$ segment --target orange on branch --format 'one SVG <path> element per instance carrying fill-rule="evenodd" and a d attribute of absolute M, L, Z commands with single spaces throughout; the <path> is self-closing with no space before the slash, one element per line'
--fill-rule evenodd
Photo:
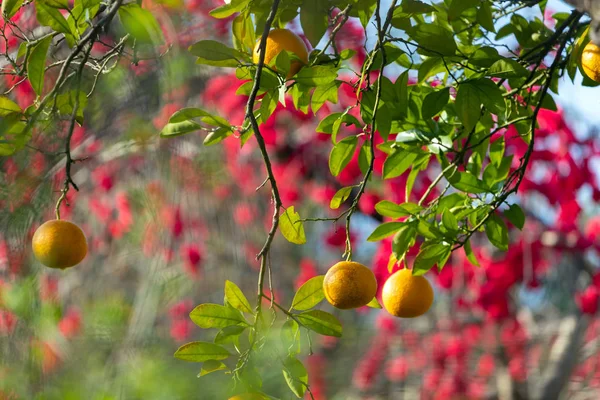
<path fill-rule="evenodd" d="M 301 60 L 299 61 L 293 61 L 291 64 L 290 69 L 287 75 L 288 79 L 295 75 L 302 67 L 304 65 L 308 63 L 308 50 L 305 44 L 299 36 L 287 29 L 273 29 L 268 34 L 265 52 L 265 65 L 270 63 L 280 53 L 285 50 L 294 54 Z M 256 44 L 253 53 L 253 62 L 258 65 L 260 54 L 260 39 Z"/>
<path fill-rule="evenodd" d="M 375 297 L 377 290 L 377 283 L 373 272 L 368 268 L 360 263 L 348 261 L 343 261 L 337 263 L 329 269 L 325 276 L 323 284 L 323 288 L 325 296 L 329 303 L 335 307 L 341 309 L 349 309 L 356 308 L 367 305 Z"/>
<path fill-rule="evenodd" d="M 36 259 L 46 266 L 52 268 L 64 269 L 72 267 L 78 264 L 85 258 L 88 248 L 87 241 L 83 232 L 77 225 L 68 221 L 60 220 L 53 220 L 45 223 L 38 228 L 34 234 L 32 241 L 33 252 Z"/>
<path fill-rule="evenodd" d="M 411 270 L 407 269 L 403 269 L 392 274 L 384 284 L 382 292 L 382 300 L 384 308 L 391 314 L 397 317 L 408 318 L 412 318 L 420 316 L 427 312 L 433 303 L 434 295 L 432 287 L 428 280 L 421 276 L 413 276 Z"/>
<path fill-rule="evenodd" d="M 245 393 L 247 394 L 242 394 L 236 395 L 228 399 L 229 400 L 263 400 L 267 399 L 266 397 L 260 394 L 256 393 Z"/>
<path fill-rule="evenodd" d="M 588 77 L 596 82 L 600 83 L 600 47 L 591 42 L 585 46 L 585 47 L 582 53 L 581 60 L 581 66 L 585 73 Z"/>

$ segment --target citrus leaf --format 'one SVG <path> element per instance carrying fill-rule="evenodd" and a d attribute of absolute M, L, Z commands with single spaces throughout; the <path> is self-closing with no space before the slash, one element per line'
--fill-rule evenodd
<path fill-rule="evenodd" d="M 16 113 L 20 113 L 23 111 L 22 110 L 17 104 L 7 97 L 3 96 L 0 96 L 0 117 L 5 117 L 11 114 Z"/>
<path fill-rule="evenodd" d="M 139 42 L 145 44 L 162 43 L 164 40 L 161 28 L 154 16 L 151 12 L 141 7 L 136 3 L 128 3 L 128 4 L 121 6 L 118 11 L 119 17 L 123 26 L 128 33 Z"/>
<path fill-rule="evenodd" d="M 467 84 L 461 84 L 458 89 L 455 102 L 456 110 L 457 114 L 464 126 L 465 131 L 469 132 L 474 129 L 475 126 L 480 117 L 481 109 L 480 111 L 481 102 L 478 91 L 473 85 Z"/>
<path fill-rule="evenodd" d="M 285 239 L 292 243 L 297 244 L 306 244 L 306 238 L 303 224 L 298 213 L 294 211 L 294 206 L 289 206 L 286 210 L 280 217 L 279 221 L 280 227 L 281 232 Z"/>
<path fill-rule="evenodd" d="M 282 373 L 287 384 L 290 389 L 298 398 L 302 398 L 304 395 L 308 386 L 308 374 L 305 367 L 299 360 L 294 357 L 290 357 L 284 361 Z"/>
<path fill-rule="evenodd" d="M 300 12 L 300 20 L 303 32 L 313 47 L 316 47 L 327 30 L 328 26 L 328 11 L 324 3 L 320 0 L 304 0 Z"/>
<path fill-rule="evenodd" d="M 480 265 L 472 249 L 470 242 L 470 240 L 467 240 L 464 245 L 463 249 L 468 260 L 475 266 L 479 267 Z"/>
<path fill-rule="evenodd" d="M 199 372 L 198 377 L 201 377 L 213 372 L 214 372 L 221 370 L 226 370 L 228 369 L 226 365 L 219 361 L 215 360 L 208 360 L 203 363 L 200 373 Z"/>
<path fill-rule="evenodd" d="M 218 345 L 207 342 L 192 342 L 183 345 L 175 352 L 174 356 L 179 359 L 191 362 L 203 362 L 211 360 L 223 360 L 231 356 L 228 350 Z"/>
<path fill-rule="evenodd" d="M 512 224 L 520 230 L 522 230 L 524 226 L 525 220 L 526 218 L 524 213 L 520 206 L 516 204 L 511 204 L 509 209 L 504 212 L 505 215 Z"/>
<path fill-rule="evenodd" d="M 404 222 L 387 222 L 378 226 L 371 234 L 367 239 L 367 241 L 375 242 L 385 238 L 394 234 L 400 230 L 405 224 Z"/>
<path fill-rule="evenodd" d="M 503 220 L 497 215 L 494 213 L 490 215 L 490 216 L 485 223 L 485 232 L 489 240 L 493 245 L 499 249 L 504 251 L 508 250 L 508 246 L 509 240 L 507 227 Z"/>
<path fill-rule="evenodd" d="M 310 279 L 299 288 L 294 297 L 292 303 L 292 308 L 301 311 L 307 310 L 314 307 L 322 301 L 325 297 L 323 290 L 324 275 L 319 275 Z"/>
<path fill-rule="evenodd" d="M 22 5 L 23 4 L 23 0 L 3 0 L 2 3 L 1 8 L 1 12 L 2 14 L 5 19 L 9 19 L 13 17 L 18 11 Z"/>
<path fill-rule="evenodd" d="M 319 310 L 310 310 L 297 315 L 297 319 L 302 325 L 311 330 L 322 335 L 328 336 L 341 337 L 342 335 L 342 325 L 336 317 L 329 313 Z"/>
<path fill-rule="evenodd" d="M 413 267 L 413 275 L 423 275 L 433 267 L 437 263 L 445 261 L 451 252 L 451 248 L 449 245 L 440 243 L 434 243 L 422 246 L 419 253 L 415 259 Z"/>
<path fill-rule="evenodd" d="M 353 188 L 354 187 L 350 186 L 348 187 L 344 187 L 337 191 L 333 197 L 330 202 L 330 208 L 333 209 L 338 209 L 344 201 L 348 200 L 347 199 L 350 195 Z"/>
<path fill-rule="evenodd" d="M 225 286 L 225 297 L 228 303 L 233 307 L 243 312 L 249 313 L 253 312 L 251 307 L 247 299 L 239 287 L 234 283 L 226 279 Z"/>
<path fill-rule="evenodd" d="M 366 305 L 371 308 L 382 309 L 382 307 L 378 301 L 376 297 L 375 297 Z"/>
<path fill-rule="evenodd" d="M 232 343 L 236 344 L 239 340 L 239 336 L 246 330 L 246 326 L 235 325 L 231 325 L 224 328 L 219 331 L 215 337 L 214 342 L 216 344 L 223 344 Z"/>
<path fill-rule="evenodd" d="M 357 145 L 359 139 L 355 136 L 350 136 L 343 139 L 339 142 L 335 144 L 331 151 L 329 159 L 329 165 L 330 171 L 333 176 L 338 176 L 343 169 L 345 168 L 352 158 L 355 152 Z"/>
<path fill-rule="evenodd" d="M 198 306 L 190 312 L 190 318 L 195 324 L 202 328 L 222 328 L 233 325 L 247 324 L 247 323 L 243 316 L 236 310 L 232 308 L 216 304 L 202 304 Z"/>
<path fill-rule="evenodd" d="M 417 157 L 417 153 L 409 152 L 404 150 L 400 150 L 395 152 L 388 156 L 384 162 L 383 169 L 383 179 L 389 179 L 397 177 L 401 175 L 412 166 Z"/>
<path fill-rule="evenodd" d="M 414 203 L 407 202 L 399 205 L 395 203 L 386 200 L 382 200 L 375 205 L 375 209 L 380 215 L 393 218 L 399 218 L 405 216 L 414 215 L 418 213 L 424 209 L 420 206 Z"/>
<path fill-rule="evenodd" d="M 202 64 L 221 67 L 237 67 L 243 60 L 247 60 L 250 58 L 245 54 L 237 50 L 230 48 L 219 42 L 212 40 L 202 40 L 190 46 L 188 50 L 192 54 L 198 57 L 197 62 L 198 64 Z"/>
<path fill-rule="evenodd" d="M 437 91 L 432 92 L 427 95 L 423 101 L 421 112 L 423 118 L 428 119 L 438 114 L 449 101 L 449 88 L 444 88 L 444 89 Z"/>

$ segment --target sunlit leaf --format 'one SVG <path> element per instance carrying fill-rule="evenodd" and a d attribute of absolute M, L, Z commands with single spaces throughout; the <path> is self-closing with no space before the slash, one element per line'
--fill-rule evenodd
<path fill-rule="evenodd" d="M 281 232 L 286 239 L 290 242 L 296 244 L 306 244 L 306 239 L 303 222 L 301 220 L 299 214 L 295 211 L 294 206 L 289 206 L 285 212 L 281 214 L 279 221 L 280 227 Z"/>
<path fill-rule="evenodd" d="M 292 308 L 301 311 L 307 310 L 314 307 L 322 301 L 325 297 L 323 290 L 324 275 L 319 275 L 310 279 L 299 288 L 294 297 L 292 303 Z"/>
<path fill-rule="evenodd" d="M 191 362 L 205 362 L 211 360 L 223 360 L 231 356 L 228 350 L 218 345 L 207 342 L 192 342 L 183 345 L 175 352 L 174 356 L 179 359 Z"/>

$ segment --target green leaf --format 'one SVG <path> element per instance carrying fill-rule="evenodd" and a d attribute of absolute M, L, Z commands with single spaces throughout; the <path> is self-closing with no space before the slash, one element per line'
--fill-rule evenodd
<path fill-rule="evenodd" d="M 250 51 L 254 48 L 256 41 L 255 31 L 252 19 L 249 13 L 241 13 L 236 17 L 232 23 L 232 31 L 234 39 L 234 46 L 238 49 Z M 279 55 L 284 54 L 287 56 L 287 51 L 282 51 Z M 288 66 L 285 73 L 289 70 L 289 66 Z"/>
<path fill-rule="evenodd" d="M 172 123 L 177 123 L 196 118 L 200 118 L 201 121 L 207 124 L 214 126 L 218 126 L 227 128 L 231 128 L 230 124 L 223 118 L 212 114 L 208 112 L 198 108 L 184 108 L 177 111 L 170 117 L 169 122 Z"/>
<path fill-rule="evenodd" d="M 304 0 L 301 7 L 300 14 L 300 20 L 303 32 L 313 47 L 316 47 L 327 30 L 329 24 L 328 21 L 328 11 L 325 3 L 320 0 Z"/>
<path fill-rule="evenodd" d="M 330 208 L 333 209 L 338 209 L 344 201 L 346 201 L 349 196 L 350 195 L 353 188 L 354 187 L 350 186 L 348 187 L 344 187 L 337 191 L 333 197 L 330 202 Z"/>
<path fill-rule="evenodd" d="M 338 72 L 336 68 L 332 66 L 326 66 L 319 65 L 311 67 L 305 67 L 300 70 L 295 77 L 296 82 L 300 84 L 305 85 L 309 87 L 316 87 L 321 85 L 325 85 L 329 84 L 334 81 L 337 77 Z"/>
<path fill-rule="evenodd" d="M 408 202 L 399 205 L 395 203 L 386 200 L 382 200 L 375 205 L 375 209 L 380 215 L 393 218 L 399 218 L 405 216 L 414 215 L 418 213 L 423 210 L 423 207 L 413 203 Z"/>
<path fill-rule="evenodd" d="M 42 2 L 46 5 L 53 8 L 62 9 L 66 9 L 70 6 L 67 0 L 36 0 Z"/>
<path fill-rule="evenodd" d="M 458 88 L 455 102 L 457 114 L 464 126 L 466 132 L 472 131 L 476 125 L 480 117 L 481 111 L 480 107 L 481 105 L 481 101 L 478 90 L 474 88 L 474 86 L 470 84 L 461 84 Z"/>
<path fill-rule="evenodd" d="M 39 1 L 35 1 L 36 15 L 38 22 L 42 25 L 47 26 L 53 29 L 58 32 L 64 33 L 70 35 L 72 34 L 68 23 L 64 17 L 58 9 L 51 7 L 44 3 Z"/>
<path fill-rule="evenodd" d="M 299 360 L 294 357 L 289 357 L 284 361 L 282 373 L 287 384 L 290 389 L 298 398 L 302 398 L 304 395 L 308 386 L 308 374 L 305 367 Z"/>
<path fill-rule="evenodd" d="M 228 47 L 221 43 L 213 40 L 202 40 L 190 46 L 188 50 L 194 56 L 198 57 L 197 64 L 202 64 L 220 67 L 236 67 L 244 60 L 248 60 L 249 56 L 235 49 Z M 248 79 L 253 79 L 254 75 L 248 77 Z"/>
<path fill-rule="evenodd" d="M 478 9 L 476 16 L 477 22 L 485 29 L 491 32 L 496 32 L 493 19 L 492 9 L 490 3 L 487 1 L 483 1 Z"/>
<path fill-rule="evenodd" d="M 294 297 L 292 303 L 292 308 L 301 311 L 307 310 L 314 307 L 322 301 L 325 297 L 323 290 L 324 275 L 320 275 L 312 278 L 307 281 L 299 288 Z"/>
<path fill-rule="evenodd" d="M 367 305 L 367 307 L 378 309 L 382 309 L 382 307 L 378 301 L 376 297 L 374 297 Z"/>
<path fill-rule="evenodd" d="M 351 160 L 356 150 L 358 139 L 356 136 L 349 136 L 336 143 L 332 149 L 330 154 L 329 161 L 329 167 L 331 172 L 333 176 L 338 176 L 342 170 L 346 167 Z"/>
<path fill-rule="evenodd" d="M 213 328 L 222 328 L 233 325 L 247 324 L 247 323 L 243 316 L 236 310 L 232 308 L 216 304 L 206 303 L 208 304 L 202 304 L 198 306 L 190 312 L 190 318 L 195 324 L 204 329 Z"/>
<path fill-rule="evenodd" d="M 375 11 L 376 7 L 376 0 L 352 0 L 353 6 L 350 12 L 350 16 L 358 17 L 360 21 L 362 26 L 366 29 L 368 23 Z"/>
<path fill-rule="evenodd" d="M 504 78 L 525 77 L 529 74 L 529 71 L 515 60 L 504 58 L 493 63 L 491 67 L 489 68 L 488 73 L 491 76 Z"/>
<path fill-rule="evenodd" d="M 174 356 L 179 359 L 191 362 L 205 362 L 211 360 L 223 360 L 231 356 L 228 350 L 218 345 L 207 342 L 192 342 L 183 345 L 175 352 Z"/>
<path fill-rule="evenodd" d="M 226 370 L 228 369 L 226 365 L 219 361 L 215 360 L 208 360 L 203 363 L 200 373 L 199 372 L 198 377 L 201 377 L 211 373 L 214 372 L 222 370 Z"/>
<path fill-rule="evenodd" d="M 157 21 L 151 12 L 142 8 L 136 3 L 128 3 L 128 4 L 121 6 L 118 11 L 119 17 L 123 26 L 128 33 L 140 43 L 147 44 L 158 44 L 163 42 L 164 40 L 161 28 Z"/>
<path fill-rule="evenodd" d="M 403 222 L 387 222 L 378 226 L 371 234 L 367 239 L 367 241 L 375 242 L 381 240 L 394 234 L 400 230 L 406 224 Z"/>
<path fill-rule="evenodd" d="M 369 169 L 372 158 L 371 153 L 371 147 L 369 143 L 370 142 L 365 141 L 362 145 L 360 150 L 359 153 L 358 161 L 359 167 L 362 173 L 366 174 L 367 170 Z"/>
<path fill-rule="evenodd" d="M 479 194 L 488 192 L 489 188 L 485 184 L 485 183 L 478 179 L 473 175 L 469 173 L 465 172 L 458 172 L 453 176 L 459 178 L 450 180 L 450 184 L 457 189 L 458 189 L 467 193 Z"/>
<path fill-rule="evenodd" d="M 523 229 L 526 217 L 523 211 L 519 205 L 515 204 L 511 204 L 508 210 L 505 211 L 504 214 L 512 224 L 520 230 Z"/>
<path fill-rule="evenodd" d="M 441 90 L 435 91 L 430 93 L 424 98 L 422 107 L 421 112 L 423 119 L 429 119 L 433 117 L 438 114 L 449 101 L 449 95 L 450 91 L 448 87 Z"/>
<path fill-rule="evenodd" d="M 392 242 L 392 250 L 395 257 L 398 262 L 403 260 L 406 253 L 413 244 L 415 240 L 416 230 L 415 226 L 411 223 L 412 224 L 405 224 L 395 235 Z"/>
<path fill-rule="evenodd" d="M 451 252 L 451 248 L 449 245 L 441 243 L 435 243 L 431 244 L 424 244 L 421 248 L 419 253 L 415 259 L 413 266 L 413 275 L 423 275 L 433 267 L 437 263 L 444 261 L 448 257 Z"/>
<path fill-rule="evenodd" d="M 457 232 L 459 229 L 457 218 L 452 213 L 450 210 L 445 210 L 442 214 L 442 223 L 445 228 L 452 233 Z"/>
<path fill-rule="evenodd" d="M 311 106 L 313 113 L 317 113 L 322 106 L 328 101 L 333 104 L 337 104 L 338 100 L 339 88 L 339 81 L 334 81 L 328 84 L 317 86 L 313 93 L 311 100 Z"/>
<path fill-rule="evenodd" d="M 281 232 L 285 239 L 292 243 L 297 244 L 306 244 L 306 238 L 303 224 L 299 215 L 294 209 L 294 206 L 289 206 L 286 210 L 280 217 L 279 222 Z"/>
<path fill-rule="evenodd" d="M 502 162 L 504 156 L 505 150 L 505 141 L 504 137 L 500 137 L 490 144 L 490 161 L 498 168 Z"/>
<path fill-rule="evenodd" d="M 412 166 L 417 157 L 417 153 L 413 153 L 408 151 L 403 150 L 399 150 L 388 156 L 384 162 L 383 169 L 383 179 L 389 179 L 397 177 L 403 174 L 408 168 Z"/>
<path fill-rule="evenodd" d="M 409 32 L 412 38 L 421 46 L 425 49 L 429 50 L 435 54 L 446 56 L 451 56 L 456 53 L 457 47 L 454 39 L 454 35 L 451 31 L 436 23 L 420 23 Z"/>
<path fill-rule="evenodd" d="M 2 14 L 5 19 L 9 19 L 13 17 L 18 11 L 22 5 L 23 4 L 23 0 L 3 0 L 2 3 L 1 8 L 1 12 Z"/>
<path fill-rule="evenodd" d="M 301 349 L 300 332 L 298 323 L 292 319 L 288 319 L 283 325 L 281 329 L 281 339 L 283 343 L 289 354 L 299 354 Z"/>
<path fill-rule="evenodd" d="M 472 264 L 479 267 L 480 265 L 472 249 L 470 242 L 470 240 L 467 240 L 464 245 L 463 249 L 467 258 L 471 263 Z"/>
<path fill-rule="evenodd" d="M 84 91 L 80 91 L 77 93 L 73 90 L 63 93 L 59 94 L 56 99 L 56 103 L 59 113 L 65 116 L 71 116 L 75 107 L 77 101 L 78 103 L 76 117 L 76 121 L 81 125 L 83 124 L 84 110 L 87 105 L 88 101 L 87 95 Z"/>
<path fill-rule="evenodd" d="M 297 315 L 297 319 L 302 325 L 311 330 L 322 335 L 328 336 L 341 337 L 342 335 L 342 325 L 336 317 L 329 313 L 319 310 L 310 310 Z"/>
<path fill-rule="evenodd" d="M 234 283 L 226 279 L 225 286 L 225 297 L 228 303 L 233 307 L 240 311 L 248 313 L 253 313 L 252 309 L 247 299 L 239 287 Z"/>
<path fill-rule="evenodd" d="M 212 10 L 208 13 L 213 17 L 218 19 L 222 19 L 227 18 L 237 12 L 241 11 L 249 4 L 250 0 L 232 0 L 229 4 L 225 4 Z"/>
<path fill-rule="evenodd" d="M 448 12 L 448 20 L 452 21 L 457 19 L 463 12 L 471 8 L 474 8 L 482 2 L 479 0 L 453 0 L 449 7 Z"/>
<path fill-rule="evenodd" d="M 488 68 L 492 66 L 495 62 L 502 58 L 494 47 L 485 46 L 477 49 L 470 57 L 469 62 L 474 65 L 479 67 Z"/>
<path fill-rule="evenodd" d="M 22 110 L 17 104 L 7 97 L 3 96 L 0 96 L 0 117 L 5 117 L 12 114 L 16 113 L 20 113 L 23 111 Z"/>
<path fill-rule="evenodd" d="M 162 137 L 173 137 L 182 135 L 202 129 L 204 127 L 197 122 L 189 120 L 191 121 L 187 121 L 175 123 L 169 123 L 161 130 L 160 135 Z"/>
<path fill-rule="evenodd" d="M 239 341 L 239 336 L 246 330 L 246 326 L 235 325 L 231 325 L 223 328 L 219 331 L 215 337 L 214 342 L 217 344 L 226 344 L 230 343 L 237 344 Z"/>
<path fill-rule="evenodd" d="M 501 115 L 505 111 L 506 107 L 502 91 L 494 82 L 487 78 L 483 78 L 468 83 L 470 86 L 478 91 L 479 99 L 488 110 L 494 114 Z"/>
<path fill-rule="evenodd" d="M 509 241 L 508 230 L 506 225 L 500 217 L 494 213 L 492 213 L 485 223 L 485 232 L 489 240 L 493 245 L 499 249 L 504 251 L 508 250 L 508 245 Z"/>
<path fill-rule="evenodd" d="M 316 129 L 316 132 L 330 134 L 337 134 L 342 124 L 344 124 L 347 126 L 354 125 L 360 128 L 360 121 L 355 117 L 349 114 L 345 113 L 333 113 L 324 118 L 319 124 Z"/>

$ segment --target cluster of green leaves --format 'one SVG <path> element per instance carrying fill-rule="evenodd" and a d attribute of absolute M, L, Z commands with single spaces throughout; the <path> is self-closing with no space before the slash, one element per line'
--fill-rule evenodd
<path fill-rule="evenodd" d="M 303 343 L 301 330 L 305 330 L 322 335 L 338 337 L 342 336 L 342 326 L 338 319 L 330 313 L 314 308 L 324 299 L 323 286 L 324 276 L 316 276 L 309 280 L 299 288 L 294 297 L 290 309 L 284 309 L 278 304 L 272 303 L 271 307 L 278 307 L 286 317 L 285 321 L 278 319 L 274 309 L 273 315 L 257 315 L 257 310 L 252 307 L 240 288 L 234 282 L 226 281 L 225 288 L 224 304 L 200 304 L 190 314 L 190 318 L 195 324 L 204 329 L 219 329 L 212 342 L 204 342 L 198 341 L 185 344 L 176 351 L 175 357 L 186 361 L 203 362 L 199 377 L 218 371 L 232 374 L 241 385 L 234 390 L 238 392 L 258 392 L 262 391 L 261 368 L 254 360 L 258 357 L 257 353 L 265 353 L 268 358 L 280 362 L 283 378 L 293 393 L 299 398 L 303 397 L 308 387 L 308 377 L 305 367 L 299 359 Z M 279 332 L 278 338 L 259 335 L 256 324 L 249 322 L 248 316 L 254 317 L 263 328 L 276 327 L 270 331 Z M 265 294 L 260 301 L 272 301 Z"/>

